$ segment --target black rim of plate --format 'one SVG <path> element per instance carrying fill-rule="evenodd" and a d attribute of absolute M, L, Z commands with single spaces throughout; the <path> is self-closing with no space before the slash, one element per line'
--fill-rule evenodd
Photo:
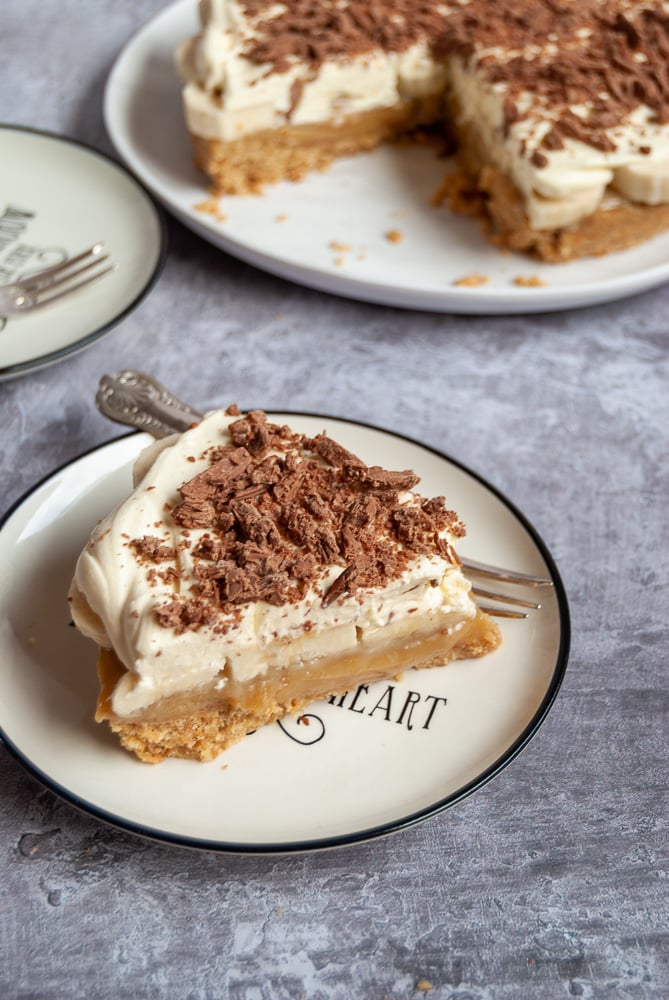
<path fill-rule="evenodd" d="M 168 249 L 168 232 L 165 212 L 150 192 L 125 165 L 108 154 L 81 140 L 58 133 L 32 127 L 0 122 L 0 132 L 16 132 L 28 134 L 69 145 L 79 149 L 104 161 L 116 169 L 130 180 L 142 193 L 155 214 L 159 235 L 159 246 L 155 265 L 144 286 L 135 297 L 110 319 L 84 336 L 66 346 L 31 359 L 0 368 L 0 380 L 7 380 L 56 363 L 86 348 L 109 332 L 135 310 L 153 288 L 161 274 L 166 260 Z"/>
<path fill-rule="evenodd" d="M 565 589 L 556 565 L 542 538 L 525 516 L 503 493 L 466 465 L 436 448 L 401 433 L 385 429 L 364 421 L 301 411 L 278 410 L 268 412 L 268 416 L 278 413 L 291 417 L 307 417 L 321 419 L 328 422 L 355 425 L 405 441 L 443 459 L 466 474 L 501 502 L 519 522 L 532 539 L 545 563 L 553 583 L 557 601 L 560 635 L 556 659 L 548 689 L 530 721 L 505 752 L 479 775 L 456 791 L 417 811 L 379 825 L 334 836 L 278 843 L 232 842 L 195 838 L 152 828 L 109 812 L 89 802 L 51 778 L 32 762 L 8 736 L 0 724 L 0 739 L 21 765 L 35 778 L 51 791 L 77 809 L 114 827 L 150 840 L 182 847 L 226 854 L 267 855 L 302 853 L 356 845 L 408 829 L 452 807 L 483 787 L 509 765 L 531 741 L 545 720 L 559 692 L 568 664 L 571 632 L 569 608 Z M 0 520 L 0 534 L 14 513 L 47 483 L 66 469 L 92 454 L 140 433 L 132 432 L 92 447 L 44 476 L 13 503 Z"/>

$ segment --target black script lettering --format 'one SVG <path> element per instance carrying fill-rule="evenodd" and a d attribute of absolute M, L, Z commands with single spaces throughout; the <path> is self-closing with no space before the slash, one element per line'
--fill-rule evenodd
<path fill-rule="evenodd" d="M 335 705 L 338 707 L 343 707 L 344 702 L 347 697 L 349 692 L 345 692 L 343 695 L 338 698 L 334 695 L 329 696 L 327 700 L 329 704 Z"/>
<path fill-rule="evenodd" d="M 421 705 L 425 706 L 426 712 L 423 716 L 424 720 L 421 729 L 429 729 L 435 717 L 437 706 L 447 704 L 446 697 L 431 695 L 422 695 L 418 692 L 411 690 L 407 691 L 404 701 L 395 719 L 393 716 L 393 696 L 396 690 L 396 685 L 387 685 L 383 692 L 371 708 L 364 704 L 364 696 L 369 694 L 369 684 L 362 684 L 355 691 L 349 703 L 346 702 L 351 692 L 346 692 L 340 696 L 331 695 L 327 698 L 327 702 L 335 707 L 344 708 L 357 714 L 372 716 L 379 711 L 384 720 L 406 726 L 407 731 L 412 731 L 414 727 L 413 719 L 415 710 Z"/>
<path fill-rule="evenodd" d="M 27 210 L 20 209 L 10 205 L 5 210 L 2 216 L 0 216 L 0 225 L 6 220 L 25 220 L 34 218 L 34 213 Z"/>
<path fill-rule="evenodd" d="M 303 746 L 310 746 L 322 740 L 325 735 L 325 726 L 320 716 L 310 713 L 299 715 L 295 720 L 291 715 L 282 720 L 277 720 L 277 725 L 291 740 Z"/>
<path fill-rule="evenodd" d="M 352 701 L 350 705 L 348 706 L 349 710 L 362 714 L 365 710 L 364 706 L 360 708 L 355 707 L 359 697 L 362 692 L 368 693 L 369 689 L 369 685 L 363 684 L 358 687 Z"/>
<path fill-rule="evenodd" d="M 424 729 L 428 729 L 434 715 L 436 708 L 439 703 L 447 704 L 447 699 L 444 697 L 440 697 L 432 695 L 426 695 L 426 701 L 433 701 L 433 705 L 431 707 L 423 727 Z"/>
<path fill-rule="evenodd" d="M 346 700 L 351 692 L 347 691 L 340 696 L 333 695 L 329 696 L 327 700 L 329 704 L 342 708 L 344 707 L 359 714 L 364 713 L 366 707 L 357 708 L 355 707 L 362 692 L 368 693 L 369 685 L 364 684 L 359 686 L 356 690 L 350 705 L 345 705 Z"/>
<path fill-rule="evenodd" d="M 384 711 L 386 721 L 391 721 L 390 715 L 392 704 L 392 696 L 394 689 L 393 685 L 389 685 L 374 707 L 369 712 L 370 717 L 378 710 Z"/>
<path fill-rule="evenodd" d="M 0 217 L 0 252 L 20 237 L 27 225 L 27 220 L 34 218 L 34 213 L 16 208 L 10 205 L 6 208 L 4 212 Z"/>
<path fill-rule="evenodd" d="M 413 727 L 411 721 L 413 710 L 416 704 L 420 702 L 421 698 L 420 693 L 410 690 L 407 695 L 404 705 L 396 721 L 397 724 L 402 724 L 407 708 L 409 712 L 406 724 L 407 730 L 411 731 Z"/>
<path fill-rule="evenodd" d="M 19 267 L 23 264 L 38 252 L 38 248 L 27 244 L 18 244 L 8 255 L 5 262 L 7 266 L 15 268 Z"/>

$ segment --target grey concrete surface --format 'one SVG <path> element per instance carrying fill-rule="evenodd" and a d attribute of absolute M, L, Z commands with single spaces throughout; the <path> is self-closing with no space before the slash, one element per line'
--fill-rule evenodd
<path fill-rule="evenodd" d="M 669 286 L 619 303 L 540 316 L 464 317 L 407 312 L 335 298 L 268 276 L 222 253 L 170 220 L 170 254 L 161 280 L 139 309 L 103 340 L 64 363 L 0 386 L 0 511 L 58 465 L 118 433 L 91 406 L 99 375 L 126 366 L 142 367 L 203 407 L 227 402 L 346 415 L 404 433 L 442 449 L 484 475 L 516 502 L 542 535 L 561 568 L 572 608 L 573 640 L 569 669 L 556 705 L 534 741 L 511 766 L 481 791 L 435 819 L 384 840 L 327 853 L 272 858 L 211 855 L 152 843 L 99 823 L 45 790 L 0 746 L 0 996 L 7 998 L 233 998 L 237 1000 L 345 1000 L 349 999 L 514 1000 L 527 997 L 647 1000 L 669 996 L 667 581 L 668 564 Z M 101 118 L 102 88 L 113 58 L 130 36 L 163 5 L 156 0 L 42 3 L 33 0 L 5 0 L 0 11 L 2 119 L 63 132 L 111 152 Z"/>

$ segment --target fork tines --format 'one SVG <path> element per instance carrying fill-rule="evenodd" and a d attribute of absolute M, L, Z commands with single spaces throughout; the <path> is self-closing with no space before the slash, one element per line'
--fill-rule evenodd
<path fill-rule="evenodd" d="M 543 605 L 539 602 L 535 602 L 531 601 L 507 594 L 502 594 L 475 587 L 471 588 L 476 597 L 495 601 L 516 607 L 525 608 L 532 610 L 539 610 Z M 515 611 L 510 608 L 502 608 L 495 606 L 479 604 L 480 609 L 494 616 L 510 618 L 528 618 L 527 612 L 519 611 Z"/>
<path fill-rule="evenodd" d="M 45 269 L 15 283 L 12 287 L 14 295 L 13 305 L 17 311 L 27 311 L 43 305 L 49 304 L 69 294 L 94 282 L 115 269 L 115 265 L 111 263 L 101 268 L 111 258 L 104 250 L 104 243 L 98 242 L 89 248 L 64 262 Z"/>
<path fill-rule="evenodd" d="M 528 617 L 528 611 L 513 610 L 512 608 L 525 608 L 531 610 L 539 610 L 542 606 L 540 602 L 528 600 L 527 598 L 507 593 L 499 593 L 475 586 L 471 589 L 477 597 L 513 607 L 499 607 L 495 605 L 487 605 L 479 604 L 481 609 L 492 616 L 516 619 L 523 619 Z M 486 578 L 517 585 L 534 588 L 545 587 L 553 587 L 553 581 L 548 578 L 535 576 L 517 572 L 503 568 L 470 560 L 463 560 L 463 568 L 466 573 L 473 576 L 479 575 Z"/>

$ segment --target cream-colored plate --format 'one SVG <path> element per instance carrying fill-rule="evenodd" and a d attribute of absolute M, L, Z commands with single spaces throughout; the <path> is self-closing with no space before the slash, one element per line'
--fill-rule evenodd
<path fill-rule="evenodd" d="M 12 378 L 64 359 L 99 339 L 137 306 L 159 275 L 165 254 L 165 227 L 162 212 L 125 168 L 97 150 L 65 137 L 15 126 L 0 126 L 0 283 L 6 283 L 62 261 L 101 241 L 117 268 L 104 278 L 43 309 L 13 317 L 0 316 L 0 380 Z"/>
<path fill-rule="evenodd" d="M 197 208 L 207 199 L 206 179 L 193 168 L 190 143 L 183 123 L 179 82 L 174 65 L 174 49 L 197 29 L 196 0 L 177 0 L 132 39 L 115 64 L 106 89 L 104 115 L 111 140 L 126 163 L 171 212 L 203 238 L 247 262 L 288 279 L 335 294 L 394 306 L 462 313 L 525 313 L 566 309 L 614 300 L 649 289 L 669 280 L 669 233 L 627 252 L 555 266 L 542 265 L 516 254 L 500 254 L 483 240 L 476 223 L 430 205 L 447 166 L 431 150 L 398 146 L 339 161 L 326 173 L 312 175 L 298 184 L 285 183 L 269 188 L 261 198 L 224 197 L 218 204 L 223 220 Z M 480 274 L 489 280 L 484 286 L 457 286 L 454 281 Z M 537 287 L 519 287 L 514 280 L 538 278 Z M 391 242 L 386 234 L 399 232 L 400 242 Z"/>
<path fill-rule="evenodd" d="M 525 622 L 503 622 L 503 646 L 486 658 L 405 674 L 402 680 L 370 686 L 337 701 L 313 704 L 302 723 L 292 719 L 257 731 L 210 763 L 170 760 L 157 765 L 143 764 L 121 749 L 106 727 L 92 722 L 97 690 L 94 646 L 71 627 L 66 596 L 75 561 L 95 523 L 130 491 L 132 461 L 149 439 L 140 433 L 121 438 L 78 458 L 34 488 L 5 517 L 0 534 L 0 734 L 21 762 L 50 788 L 93 815 L 131 831 L 183 845 L 245 853 L 302 850 L 356 842 L 398 830 L 442 810 L 483 785 L 515 757 L 541 725 L 561 684 L 569 650 L 569 622 L 566 598 L 553 561 L 536 532 L 510 503 L 473 473 L 431 449 L 388 432 L 331 418 L 275 413 L 275 418 L 311 435 L 324 429 L 365 460 L 398 469 L 413 467 L 421 476 L 423 494 L 444 494 L 467 523 L 469 533 L 462 554 L 554 578 L 555 588 L 544 593 L 544 607 Z"/>

